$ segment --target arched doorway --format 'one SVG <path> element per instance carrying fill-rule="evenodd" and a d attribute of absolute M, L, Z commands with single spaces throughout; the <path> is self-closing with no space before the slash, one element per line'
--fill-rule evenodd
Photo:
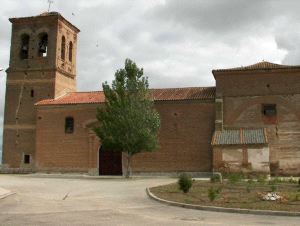
<path fill-rule="evenodd" d="M 102 145 L 99 149 L 99 175 L 122 175 L 122 153 L 120 152 L 114 152 L 109 150 L 105 150 Z"/>

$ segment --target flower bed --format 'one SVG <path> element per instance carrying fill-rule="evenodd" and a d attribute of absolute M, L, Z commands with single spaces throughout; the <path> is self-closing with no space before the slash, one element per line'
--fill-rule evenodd
<path fill-rule="evenodd" d="M 151 188 L 150 191 L 158 197 L 163 199 L 182 203 L 202 205 L 205 206 L 215 206 L 233 208 L 253 209 L 262 210 L 270 210 L 285 211 L 300 212 L 300 187 L 297 183 L 292 183 L 288 181 L 284 182 L 269 182 L 267 181 L 263 183 L 250 180 L 252 181 L 241 181 L 233 183 L 226 181 L 222 183 L 214 183 L 207 181 L 193 181 L 192 187 L 188 193 L 184 193 L 178 189 L 178 184 L 176 183 Z M 267 200 L 264 197 L 274 193 L 280 198 L 273 200 Z M 212 201 L 212 192 L 216 191 L 215 197 Z"/>

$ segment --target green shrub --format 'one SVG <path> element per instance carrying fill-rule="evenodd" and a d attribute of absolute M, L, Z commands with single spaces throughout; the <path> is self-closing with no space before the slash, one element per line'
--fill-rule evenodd
<path fill-rule="evenodd" d="M 211 182 L 214 183 L 219 183 L 217 182 L 222 183 L 222 175 L 219 173 L 215 174 L 213 174 L 210 179 Z"/>
<path fill-rule="evenodd" d="M 300 201 L 300 193 L 292 193 L 294 194 L 290 194 L 288 197 L 288 200 L 291 201 Z"/>
<path fill-rule="evenodd" d="M 252 179 L 248 179 L 247 182 L 249 185 L 253 184 L 254 182 L 254 180 Z"/>
<path fill-rule="evenodd" d="M 252 189 L 252 188 L 254 185 L 254 180 L 252 179 L 248 179 L 247 181 L 246 190 L 249 194 L 250 193 Z"/>
<path fill-rule="evenodd" d="M 267 179 L 267 176 L 265 175 L 259 175 L 257 179 L 257 182 L 261 184 L 265 184 Z"/>
<path fill-rule="evenodd" d="M 187 193 L 190 189 L 192 186 L 192 181 L 191 176 L 186 174 L 187 173 L 184 173 L 180 175 L 178 181 L 179 189 L 185 193 Z"/>
<path fill-rule="evenodd" d="M 282 183 L 283 181 L 281 178 L 277 177 L 276 177 L 270 181 L 272 181 L 272 183 L 277 184 L 278 183 Z"/>
<path fill-rule="evenodd" d="M 296 179 L 295 179 L 291 176 L 288 181 L 290 183 L 298 183 Z"/>
<path fill-rule="evenodd" d="M 249 194 L 251 191 L 252 187 L 249 183 L 246 187 L 246 190 Z"/>
<path fill-rule="evenodd" d="M 212 202 L 217 198 L 221 191 L 221 188 L 218 188 L 210 187 L 208 191 L 208 197 L 211 202 Z"/>
<path fill-rule="evenodd" d="M 272 186 L 271 184 L 271 192 L 276 192 L 277 190 L 277 186 L 273 184 Z"/>
<path fill-rule="evenodd" d="M 243 177 L 243 175 L 239 173 L 232 173 L 228 175 L 228 179 L 229 183 L 234 184 L 239 182 L 242 181 Z"/>
<path fill-rule="evenodd" d="M 276 180 L 272 179 L 274 180 L 270 180 L 269 183 L 268 181 L 269 185 L 276 185 L 276 183 L 277 185 Z"/>
<path fill-rule="evenodd" d="M 300 188 L 300 177 L 298 180 L 298 185 Z"/>

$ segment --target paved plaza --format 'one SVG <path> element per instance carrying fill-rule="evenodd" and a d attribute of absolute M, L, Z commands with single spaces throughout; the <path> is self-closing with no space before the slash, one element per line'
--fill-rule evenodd
<path fill-rule="evenodd" d="M 232 226 L 237 225 L 280 225 L 284 226 L 293 225 L 299 225 L 300 217 L 261 216 L 257 215 L 221 213 L 187 209 L 169 206 L 162 204 L 148 198 L 145 192 L 145 188 L 176 181 L 175 179 L 167 178 L 136 178 L 128 180 L 120 178 L 91 178 L 59 177 L 20 175 L 0 175 L 0 187 L 17 193 L 0 200 L 0 225 L 93 225 L 186 225 L 228 225 Z"/>

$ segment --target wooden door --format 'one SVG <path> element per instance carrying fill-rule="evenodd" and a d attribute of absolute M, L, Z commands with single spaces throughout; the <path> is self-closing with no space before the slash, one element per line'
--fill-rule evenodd
<path fill-rule="evenodd" d="M 109 150 L 105 150 L 101 145 L 99 152 L 99 175 L 122 175 L 122 153 L 120 152 L 114 152 Z"/>

